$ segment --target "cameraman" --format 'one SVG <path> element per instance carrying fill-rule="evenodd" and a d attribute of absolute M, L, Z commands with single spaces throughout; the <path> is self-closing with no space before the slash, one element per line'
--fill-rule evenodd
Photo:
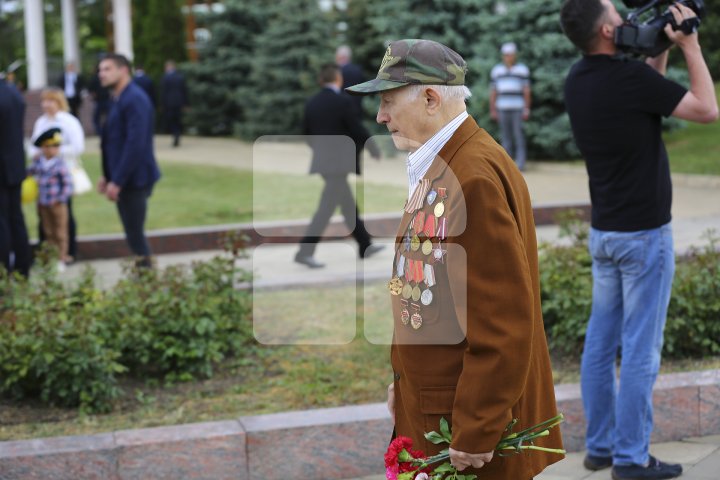
<path fill-rule="evenodd" d="M 586 162 L 592 205 L 592 224 L 589 246 L 593 261 L 593 298 L 581 366 L 581 386 L 587 426 L 585 468 L 598 470 L 612 466 L 612 479 L 668 479 L 681 475 L 682 467 L 661 462 L 649 455 L 649 440 L 652 428 L 652 390 L 659 368 L 665 322 L 674 271 L 674 255 L 670 222 L 672 189 L 667 152 L 661 137 L 662 116 L 670 116 L 701 123 L 710 123 L 719 117 L 713 82 L 702 54 L 697 33 L 687 35 L 666 25 L 665 33 L 683 52 L 689 71 L 690 91 L 665 78 L 668 52 L 642 62 L 622 57 L 614 42 L 614 31 L 624 22 L 610 0 L 565 0 L 560 14 L 564 33 L 584 54 L 570 71 L 565 83 L 565 101 L 576 142 Z M 668 7 L 677 24 L 696 16 L 690 8 L 677 4 Z M 615 363 L 619 348 L 622 353 L 619 389 L 615 385 Z"/>

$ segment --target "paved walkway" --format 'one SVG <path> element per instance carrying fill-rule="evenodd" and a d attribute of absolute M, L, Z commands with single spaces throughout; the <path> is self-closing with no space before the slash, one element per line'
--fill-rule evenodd
<path fill-rule="evenodd" d="M 692 438 L 679 442 L 672 442 L 652 445 L 650 450 L 652 454 L 664 461 L 683 464 L 684 470 L 681 480 L 718 480 L 720 476 L 720 435 L 698 438 Z M 610 469 L 597 472 L 586 471 L 582 465 L 584 453 L 574 453 L 568 455 L 564 460 L 552 466 L 536 478 L 536 480 L 611 480 Z M 383 480 L 385 475 L 377 475 L 354 480 Z"/>
<path fill-rule="evenodd" d="M 284 287 L 301 284 L 319 284 L 363 278 L 367 280 L 383 279 L 387 276 L 392 254 L 390 248 L 363 262 L 357 262 L 356 245 L 350 241 L 321 243 L 316 252 L 317 259 L 328 266 L 323 270 L 310 270 L 292 261 L 296 249 L 296 245 L 265 245 L 249 252 L 250 258 L 242 264 L 256 273 L 256 287 Z M 172 148 L 170 137 L 161 135 L 156 138 L 157 157 L 168 163 L 205 164 L 258 171 L 305 175 L 310 161 L 310 149 L 302 143 L 259 143 L 254 146 L 232 139 L 185 137 L 180 148 Z M 685 252 L 692 246 L 704 245 L 703 232 L 712 227 L 720 234 L 720 177 L 689 175 L 674 175 L 673 223 L 674 237 L 678 252 Z M 589 202 L 586 172 L 581 165 L 552 165 L 531 162 L 525 175 L 533 204 L 555 204 Z M 386 184 L 395 188 L 406 188 L 405 160 L 401 157 L 391 157 L 380 161 L 368 160 L 364 162 L 364 180 L 370 183 Z M 120 260 L 101 260 L 91 262 L 78 262 L 63 275 L 70 279 L 75 278 L 87 263 L 98 271 L 98 277 L 104 286 L 111 286 L 121 276 Z M 193 252 L 185 254 L 158 255 L 159 266 L 182 263 L 187 264 L 194 260 L 207 258 L 219 252 Z M 554 226 L 538 227 L 539 241 L 558 242 L 558 228 Z M 87 151 L 94 151 L 98 148 L 96 137 L 88 140 Z"/>

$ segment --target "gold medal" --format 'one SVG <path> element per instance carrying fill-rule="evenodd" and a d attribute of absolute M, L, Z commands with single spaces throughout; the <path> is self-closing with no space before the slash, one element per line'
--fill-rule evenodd
<path fill-rule="evenodd" d="M 399 295 L 402 293 L 403 287 L 403 283 L 401 279 L 397 277 L 394 277 L 388 284 L 388 290 L 389 288 L 391 294 L 395 296 Z"/>
<path fill-rule="evenodd" d="M 412 290 L 412 295 L 411 293 L 412 299 L 412 300 L 416 302 L 420 299 L 421 295 L 421 291 L 419 287 L 419 286 L 416 285 Z"/>
<path fill-rule="evenodd" d="M 405 308 L 403 308 L 401 312 L 401 323 L 404 325 L 408 325 L 408 324 L 410 320 L 410 315 L 407 309 Z"/>
<path fill-rule="evenodd" d="M 441 200 L 441 202 L 437 204 L 434 208 L 434 213 L 435 217 L 439 217 L 438 218 L 442 216 L 445 210 L 445 207 L 443 202 Z"/>
<path fill-rule="evenodd" d="M 411 240 L 411 250 L 413 251 L 417 251 L 420 247 L 420 240 L 418 236 L 416 235 L 414 235 Z"/>
<path fill-rule="evenodd" d="M 407 307 L 408 307 L 409 302 L 406 300 L 400 299 L 400 301 L 402 308 L 400 314 L 400 319 L 402 324 L 407 326 L 410 320 L 410 314 Z"/>
<path fill-rule="evenodd" d="M 433 246 L 433 245 L 430 239 L 428 239 L 423 242 L 422 247 L 422 252 L 424 255 L 428 255 L 432 252 Z"/>
<path fill-rule="evenodd" d="M 412 329 L 418 330 L 422 325 L 423 321 L 422 316 L 418 313 L 414 313 L 411 317 L 410 323 L 411 322 Z"/>
<path fill-rule="evenodd" d="M 408 283 L 406 283 L 402 288 L 402 294 L 403 298 L 407 299 L 411 298 L 413 291 L 413 290 L 412 286 Z"/>

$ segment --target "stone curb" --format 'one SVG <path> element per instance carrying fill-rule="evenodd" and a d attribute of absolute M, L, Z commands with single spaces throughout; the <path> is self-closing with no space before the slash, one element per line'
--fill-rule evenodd
<path fill-rule="evenodd" d="M 0 442 L 0 480 L 51 479 L 55 480 L 196 479 L 270 480 L 291 479 L 330 480 L 361 477 L 381 473 L 383 469 L 382 459 L 392 430 L 392 425 L 384 403 L 244 417 L 235 420 L 123 431 L 94 435 Z M 661 375 L 654 390 L 655 424 L 652 442 L 665 442 L 684 438 L 720 434 L 720 370 Z M 584 423 L 579 384 L 556 385 L 557 408 L 566 415 L 566 422 L 561 426 L 567 451 L 580 451 L 584 444 Z"/>
<path fill-rule="evenodd" d="M 146 233 L 152 252 L 158 254 L 179 253 L 193 251 L 221 249 L 223 237 L 229 233 L 240 233 L 248 237 L 248 247 L 271 243 L 298 243 L 303 237 L 309 221 L 305 220 L 247 223 L 158 230 Z M 89 260 L 127 257 L 131 254 L 126 245 L 124 235 L 120 234 L 105 234 L 99 235 L 82 236 L 78 238 L 78 260 Z M 533 209 L 536 225 L 554 224 L 559 213 L 568 210 L 578 210 L 584 219 L 590 219 L 590 205 L 586 203 L 569 202 L 569 203 L 546 204 L 538 206 Z M 362 217 L 369 232 L 376 237 L 394 237 L 401 218 L 396 212 L 388 214 L 372 214 Z M 324 239 L 348 238 L 350 234 L 341 217 L 335 216 L 324 233 Z"/>

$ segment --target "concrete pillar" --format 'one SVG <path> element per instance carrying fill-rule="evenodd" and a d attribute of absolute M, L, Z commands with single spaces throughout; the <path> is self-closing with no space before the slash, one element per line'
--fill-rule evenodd
<path fill-rule="evenodd" d="M 24 18 L 25 24 L 26 57 L 28 73 L 28 84 L 27 86 L 29 90 L 41 89 L 47 86 L 47 69 L 44 24 L 44 9 L 42 0 L 25 0 Z"/>
<path fill-rule="evenodd" d="M 66 64 L 70 62 L 74 63 L 80 72 L 80 55 L 77 23 L 76 0 L 61 0 L 62 26 L 64 54 L 64 61 Z"/>
<path fill-rule="evenodd" d="M 131 10 L 131 0 L 112 0 L 114 33 L 115 53 L 124 54 L 128 59 L 133 60 L 133 44 L 132 33 Z"/>

